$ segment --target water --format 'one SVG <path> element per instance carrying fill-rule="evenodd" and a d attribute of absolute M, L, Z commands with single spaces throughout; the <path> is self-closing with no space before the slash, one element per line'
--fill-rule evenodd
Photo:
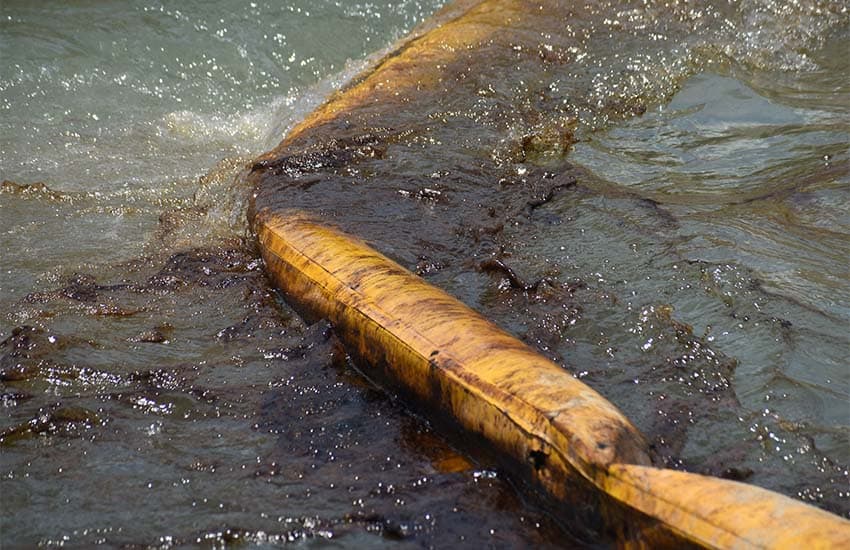
<path fill-rule="evenodd" d="M 718 326 L 704 309 L 691 310 L 697 304 L 673 302 L 679 319 L 693 326 L 696 332 L 710 334 L 708 341 L 733 357 L 747 352 L 748 363 L 738 366 L 736 393 L 755 409 L 773 377 L 790 376 L 798 383 L 819 390 L 818 402 L 792 404 L 793 416 L 822 421 L 822 428 L 846 423 L 848 389 L 844 354 L 839 351 L 850 319 L 850 296 L 846 282 L 848 249 L 848 188 L 850 169 L 847 144 L 850 140 L 846 106 L 833 109 L 815 106 L 811 99 L 799 107 L 792 94 L 763 97 L 741 80 L 704 72 L 688 80 L 672 100 L 640 118 L 578 145 L 573 158 L 599 175 L 664 205 L 680 225 L 666 239 L 683 264 L 700 265 L 700 271 L 726 287 L 728 272 L 759 285 L 746 299 L 737 292 L 724 291 L 732 299 L 722 306 L 743 316 L 779 319 L 801 309 L 817 313 L 806 320 L 806 329 L 778 354 L 775 340 L 764 335 L 759 343 L 758 329 L 734 326 L 725 334 L 716 334 Z M 825 91 L 823 105 L 849 91 L 845 88 Z M 813 351 L 829 340 L 840 346 L 832 350 Z"/>
<path fill-rule="evenodd" d="M 226 158 L 234 166 L 272 145 L 287 123 L 304 115 L 329 91 L 366 55 L 385 46 L 436 7 L 438 2 L 352 4 L 339 2 L 290 4 L 262 3 L 119 3 L 106 8 L 96 2 L 40 6 L 25 2 L 2 3 L 2 134 L 3 178 L 22 183 L 45 182 L 62 196 L 47 202 L 52 216 L 12 213 L 10 209 L 27 208 L 3 195 L 4 220 L 12 224 L 4 234 L 3 249 L 21 246 L 24 238 L 29 253 L 6 258 L 0 289 L 16 298 L 27 292 L 26 276 L 43 274 L 56 265 L 77 264 L 96 254 L 106 261 L 134 258 L 153 235 L 159 213 L 166 209 L 196 207 L 197 180 Z M 227 233 L 244 226 L 244 215 L 224 213 L 209 222 Z M 78 228 L 66 247 L 56 242 L 56 236 L 66 233 L 68 222 Z M 31 202 L 29 208 L 45 208 Z"/>
<path fill-rule="evenodd" d="M 323 326 L 306 327 L 267 285 L 244 221 L 249 188 L 236 177 L 248 159 L 276 144 L 283 132 L 357 69 L 363 57 L 390 44 L 441 2 L 133 3 L 5 3 L 0 8 L 2 151 L 0 207 L 3 258 L 1 279 L 2 405 L 3 543 L 182 545 L 246 540 L 252 546 L 293 540 L 344 546 L 482 544 L 537 546 L 569 544 L 550 518 L 523 500 L 483 456 L 471 465 L 423 421 L 358 377 Z M 847 364 L 850 111 L 847 7 L 840 2 L 754 2 L 632 6 L 595 3 L 538 27 L 552 36 L 506 33 L 501 39 L 522 47 L 508 58 L 496 43 L 487 53 L 492 70 L 474 73 L 439 101 L 420 96 L 424 110 L 392 112 L 392 124 L 412 131 L 387 142 L 385 158 L 354 165 L 339 193 L 291 192 L 286 200 L 341 212 L 339 221 L 558 360 L 615 402 L 647 433 L 668 465 L 745 479 L 848 515 L 847 466 L 850 462 L 850 376 Z M 579 183 L 526 213 L 525 203 L 543 173 L 567 170 L 567 163 L 579 166 Z M 536 293 L 517 291 L 501 275 L 478 268 L 481 259 L 501 249 L 504 260 L 526 279 L 550 278 Z M 458 199 L 471 193 L 486 205 L 493 193 L 505 202 L 474 218 Z M 470 218 L 503 227 L 471 237 Z M 561 137 L 578 140 L 564 157 Z M 328 189 L 341 176 L 327 174 Z"/>

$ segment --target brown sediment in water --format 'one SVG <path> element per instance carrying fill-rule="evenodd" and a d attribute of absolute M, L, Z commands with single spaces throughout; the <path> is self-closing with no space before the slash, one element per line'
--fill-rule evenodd
<path fill-rule="evenodd" d="M 558 194 L 589 194 L 611 202 L 619 201 L 645 213 L 660 228 L 675 229 L 677 220 L 656 201 L 602 184 L 569 164 L 565 156 L 574 137 L 563 99 L 547 94 L 545 80 L 569 62 L 573 38 L 561 31 L 579 9 L 567 3 L 545 2 L 531 6 L 517 1 L 467 2 L 442 15 L 441 25 L 413 35 L 294 128 L 278 147 L 256 160 L 245 177 L 256 189 L 249 214 L 274 280 L 311 314 L 332 319 L 356 354 L 389 372 L 375 377 L 391 381 L 396 376 L 389 360 L 373 356 L 386 342 L 345 313 L 384 299 L 362 297 L 346 305 L 319 278 L 305 284 L 301 271 L 306 264 L 336 265 L 328 254 L 345 254 L 347 245 L 325 241 L 328 251 L 293 265 L 287 257 L 312 230 L 286 224 L 308 212 L 310 217 L 361 236 L 404 267 L 449 284 L 471 269 L 507 277 L 508 287 L 531 296 L 540 295 L 541 280 L 558 289 L 560 282 L 547 276 L 530 283 L 518 275 L 503 258 L 511 227 L 530 225 L 536 210 Z M 587 473 L 577 475 L 575 462 L 558 469 L 598 514 L 605 511 L 611 524 L 599 528 L 624 540 L 683 541 L 722 546 L 734 539 L 696 537 L 713 529 L 705 524 L 732 525 L 729 536 L 768 540 L 776 534 L 709 510 L 653 501 L 682 482 L 705 488 L 706 494 L 727 506 L 747 506 L 763 511 L 790 506 L 817 524 L 833 525 L 829 516 L 754 488 L 749 505 L 729 496 L 744 488 L 665 473 L 653 487 L 654 471 L 627 467 L 607 468 L 612 463 L 644 462 L 633 458 L 589 463 L 600 469 L 602 481 Z M 649 423 L 651 447 L 643 446 L 643 457 L 654 450 L 659 464 L 682 466 L 675 457 L 689 430 L 682 421 L 692 407 L 670 402 L 664 419 Z M 735 363 L 718 361 L 714 371 L 701 381 L 711 398 L 701 405 L 708 411 L 739 406 L 729 383 Z M 401 384 L 401 392 L 438 410 L 455 389 L 450 384 L 433 391 L 412 378 Z M 676 322 L 661 306 L 654 322 L 666 326 L 674 339 L 684 346 L 702 347 L 688 326 Z M 729 478 L 749 477 L 748 469 L 731 466 L 736 449 L 701 468 Z M 402 312 L 399 323 L 416 324 L 429 307 L 421 303 Z M 506 428 L 479 429 L 480 435 L 503 450 L 513 446 L 497 440 Z M 350 273 L 335 283 L 359 291 L 361 273 Z M 615 108 L 622 117 L 641 113 L 644 108 L 628 103 Z M 594 492 L 587 479 L 614 496 L 614 504 Z M 462 290 L 464 301 L 475 303 L 482 299 L 474 290 Z M 569 492 L 536 480 L 561 499 Z M 622 516 L 629 517 L 636 528 L 623 527 Z M 443 411 L 457 420 L 462 410 Z M 631 425 L 623 419 L 605 426 Z M 459 420 L 468 430 L 477 431 L 468 421 Z M 380 277 L 396 277 L 394 267 Z M 834 523 L 846 534 L 847 524 Z M 514 459 L 535 455 L 519 452 Z M 527 464 L 518 468 L 528 476 Z"/>

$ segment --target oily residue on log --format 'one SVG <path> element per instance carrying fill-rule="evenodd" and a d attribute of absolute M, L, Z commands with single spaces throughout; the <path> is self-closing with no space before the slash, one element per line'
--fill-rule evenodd
<path fill-rule="evenodd" d="M 651 441 L 660 465 L 735 477 L 759 462 L 760 443 L 749 438 L 741 421 L 750 411 L 742 411 L 730 382 L 737 362 L 712 349 L 707 340 L 663 313 L 639 321 L 655 334 L 652 354 L 637 361 L 625 360 L 596 371 L 570 364 L 569 350 L 582 345 L 568 335 L 576 322 L 595 322 L 591 315 L 610 314 L 613 307 L 624 307 L 612 288 L 585 284 L 553 267 L 551 272 L 527 272 L 510 259 L 548 225 L 570 223 L 567 207 L 578 206 L 662 244 L 677 230 L 678 221 L 659 201 L 599 180 L 567 160 L 577 111 L 596 108 L 615 118 L 641 114 L 646 107 L 633 98 L 594 107 L 585 103 L 591 81 L 577 79 L 572 89 L 549 87 L 572 62 L 577 39 L 563 30 L 588 14 L 570 2 L 547 1 L 531 11 L 524 1 L 489 0 L 463 3 L 441 17 L 442 26 L 428 33 L 416 33 L 294 128 L 278 147 L 258 159 L 242 176 L 255 189 L 248 217 L 299 210 L 362 238 L 401 265 L 424 276 L 523 337 L 544 354 L 561 361 L 623 409 Z M 726 433 L 697 458 L 682 458 L 690 433 L 713 422 L 734 423 L 738 438 L 732 445 Z M 802 481 L 781 481 L 766 470 L 756 481 L 791 495 L 806 493 L 805 486 L 836 486 L 837 466 L 824 473 L 808 469 Z M 839 513 L 847 506 L 837 493 L 820 504 Z M 743 455 L 747 463 L 733 472 L 729 465 Z M 494 274 L 506 276 L 509 284 L 503 289 Z M 632 397 L 639 380 L 641 396 Z M 670 26 L 666 32 L 687 32 Z M 604 345 L 607 335 L 592 345 Z M 789 440 L 800 436 L 784 431 Z M 688 377 L 680 375 L 686 362 Z M 612 320 L 624 314 L 614 310 Z"/>
<path fill-rule="evenodd" d="M 564 285 L 548 274 L 527 273 L 528 281 L 518 276 L 505 250 L 515 246 L 519 231 L 555 219 L 539 213 L 559 195 L 597 196 L 634 202 L 636 208 L 645 208 L 645 199 L 620 190 L 587 186 L 590 177 L 565 159 L 573 138 L 570 107 L 550 96 L 545 83 L 569 61 L 566 55 L 555 61 L 515 53 L 539 50 L 544 34 L 551 52 L 567 52 L 575 41 L 560 31 L 572 12 L 558 2 L 543 3 L 541 10 L 529 10 L 523 1 L 468 2 L 443 16 L 443 25 L 430 33 L 414 36 L 297 126 L 277 148 L 258 159 L 243 176 L 256 187 L 249 215 L 253 219 L 263 211 L 282 212 L 295 209 L 308 212 L 366 240 L 404 266 L 440 282 L 461 278 L 468 272 L 482 271 L 483 288 L 463 288 L 461 299 L 479 305 L 498 281 L 492 274 L 506 275 L 512 289 L 535 295 L 545 280 L 554 290 Z M 544 317 L 551 301 L 542 300 L 537 314 Z"/>

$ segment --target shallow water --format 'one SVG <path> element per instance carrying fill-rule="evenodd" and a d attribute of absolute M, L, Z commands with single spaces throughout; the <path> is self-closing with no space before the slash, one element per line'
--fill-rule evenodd
<path fill-rule="evenodd" d="M 250 189 L 236 177 L 251 157 L 275 145 L 285 131 L 360 66 L 356 60 L 386 46 L 440 3 L 222 3 L 79 3 L 56 5 L 4 2 L 0 10 L 1 83 L 0 190 L 2 441 L 3 542 L 11 545 L 52 544 L 218 545 L 243 540 L 255 546 L 296 540 L 350 547 L 382 545 L 570 545 L 561 528 L 530 504 L 480 455 L 472 465 L 415 415 L 358 377 L 323 324 L 307 327 L 268 285 L 246 229 L 245 212 Z M 377 138 L 383 157 L 298 176 L 319 178 L 321 184 L 286 199 L 337 214 L 336 220 L 541 349 L 614 401 L 649 435 L 668 465 L 744 479 L 849 514 L 850 372 L 848 368 L 850 140 L 846 5 L 828 2 L 613 6 L 600 2 L 573 12 L 567 27 L 555 20 L 548 36 L 527 32 L 513 36 L 512 58 L 493 46 L 490 72 L 471 73 L 428 112 L 397 112 L 392 124 L 411 133 Z M 534 293 L 515 289 L 503 275 L 479 267 L 495 253 L 528 281 L 549 277 Z M 462 198 L 494 199 L 505 201 L 471 219 Z M 575 173 L 577 181 L 538 201 L 554 174 Z M 578 139 L 565 155 L 554 129 Z M 499 72 L 528 76 L 519 84 Z"/>

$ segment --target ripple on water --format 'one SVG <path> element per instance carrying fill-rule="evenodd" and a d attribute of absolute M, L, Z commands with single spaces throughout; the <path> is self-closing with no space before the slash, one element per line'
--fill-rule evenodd
<path fill-rule="evenodd" d="M 294 541 L 364 546 L 484 544 L 543 547 L 570 543 L 548 517 L 519 500 L 509 483 L 484 459 L 472 467 L 432 430 L 355 374 L 322 324 L 308 328 L 267 285 L 244 226 L 246 189 L 232 183 L 246 152 L 264 148 L 345 77 L 329 76 L 347 62 L 382 45 L 439 2 L 281 3 L 260 1 L 146 6 L 117 2 L 96 7 L 4 2 L 3 49 L 9 70 L 0 81 L 2 175 L 32 187 L 4 185 L 0 197 L 4 262 L 0 360 L 3 505 L 0 531 L 21 544 L 273 544 Z M 286 200 L 324 205 L 399 260 L 483 311 L 614 400 L 649 434 L 663 463 L 761 484 L 847 514 L 848 484 L 846 285 L 847 183 L 846 7 L 840 2 L 757 2 L 731 3 L 569 3 L 567 22 L 550 17 L 551 34 L 520 28 L 507 55 L 493 47 L 492 71 L 475 71 L 462 62 L 448 69 L 456 79 L 433 109 L 399 109 L 391 123 L 362 132 L 367 141 L 313 149 L 305 159 L 355 157 L 363 162 L 327 166 L 349 194 L 322 197 L 285 194 Z M 571 170 L 563 157 L 568 154 L 591 170 Z M 426 230 L 411 230 L 405 219 L 424 219 Z M 291 166 L 312 179 L 315 165 Z M 223 156 L 231 159 L 201 178 Z"/>

